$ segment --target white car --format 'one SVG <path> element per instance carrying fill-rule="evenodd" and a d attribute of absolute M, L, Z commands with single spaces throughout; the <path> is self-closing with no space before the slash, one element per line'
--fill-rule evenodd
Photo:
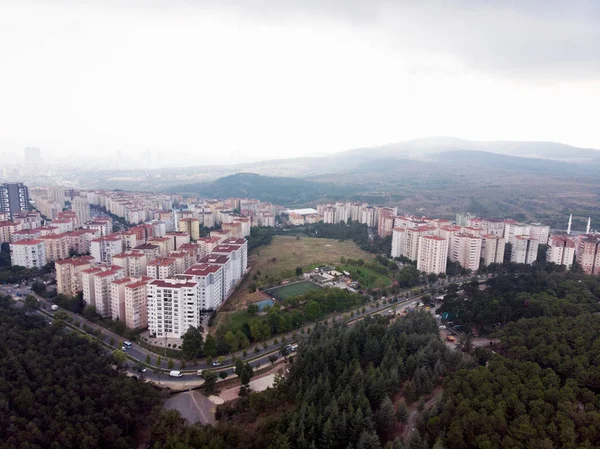
<path fill-rule="evenodd" d="M 440 325 L 439 328 L 439 329 L 444 330 L 448 328 L 444 325 Z"/>

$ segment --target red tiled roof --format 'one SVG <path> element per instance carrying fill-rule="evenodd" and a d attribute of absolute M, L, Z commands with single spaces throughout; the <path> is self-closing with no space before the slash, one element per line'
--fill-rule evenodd
<path fill-rule="evenodd" d="M 42 240 L 30 239 L 25 239 L 27 240 L 23 240 L 16 242 L 11 243 L 11 245 L 34 245 L 39 244 L 44 242 Z"/>
<path fill-rule="evenodd" d="M 200 263 L 218 264 L 221 265 L 225 264 L 229 261 L 229 257 L 225 255 L 221 255 L 209 254 L 200 259 Z"/>
<path fill-rule="evenodd" d="M 222 267 L 219 265 L 213 265 L 206 263 L 197 264 L 192 266 L 186 270 L 184 274 L 196 276 L 204 276 L 211 273 L 216 273 Z"/>

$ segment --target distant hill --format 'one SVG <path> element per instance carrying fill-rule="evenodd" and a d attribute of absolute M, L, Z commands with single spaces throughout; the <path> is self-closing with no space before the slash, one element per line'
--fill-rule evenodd
<path fill-rule="evenodd" d="M 211 182 L 189 184 L 171 187 L 170 192 L 187 193 L 193 193 L 207 198 L 245 197 L 258 199 L 289 207 L 310 204 L 322 200 L 334 200 L 348 196 L 360 190 L 354 187 L 335 185 L 328 183 L 305 180 L 297 178 L 262 176 L 253 173 L 240 173 L 223 177 Z"/>

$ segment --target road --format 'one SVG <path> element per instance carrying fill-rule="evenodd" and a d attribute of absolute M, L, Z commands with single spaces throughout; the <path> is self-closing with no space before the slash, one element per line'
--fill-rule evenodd
<path fill-rule="evenodd" d="M 145 373 L 136 373 L 148 379 L 166 386 L 179 384 L 192 387 L 201 385 L 203 381 L 197 375 L 198 370 L 212 369 L 218 372 L 225 371 L 230 376 L 234 374 L 231 359 L 236 358 L 248 361 L 251 366 L 255 368 L 270 365 L 269 356 L 275 354 L 279 357 L 279 350 L 282 344 L 281 339 L 285 336 L 287 343 L 293 342 L 292 332 L 282 335 L 274 336 L 268 343 L 266 348 L 261 344 L 254 345 L 247 349 L 247 355 L 243 356 L 243 351 L 228 355 L 227 360 L 221 368 L 207 365 L 205 359 L 194 364 L 187 361 L 182 377 L 169 377 L 168 359 L 161 355 L 161 364 L 157 367 L 157 359 L 159 355 L 135 344 L 126 352 L 133 364 L 149 365 Z M 329 321 L 343 322 L 344 320 L 351 323 L 368 315 L 385 313 L 385 310 L 394 308 L 398 311 L 419 300 L 428 293 L 410 297 L 406 299 L 396 297 L 397 303 L 386 304 L 382 301 L 369 303 L 364 306 L 365 312 L 361 312 L 362 308 L 354 310 L 354 318 L 344 318 L 350 311 L 327 317 Z M 109 344 L 111 337 L 114 341 L 113 349 L 119 349 L 124 337 L 87 320 L 83 316 L 61 309 L 71 317 L 74 323 L 79 323 L 79 330 L 85 325 L 92 329 L 100 331 L 104 343 Z M 0 285 L 0 293 L 12 295 L 21 294 L 22 299 L 29 294 L 33 294 L 37 298 L 45 312 L 54 315 L 50 309 L 51 303 L 47 299 L 32 292 L 28 286 Z M 472 277 L 454 279 L 459 283 Z M 179 369 L 180 362 L 174 360 L 175 364 L 174 369 Z M 297 336 L 302 336 L 298 328 L 295 332 Z M 442 287 L 442 283 L 435 283 L 436 288 Z M 255 347 L 259 348 L 261 352 L 254 352 Z M 275 338 L 279 340 L 278 344 L 273 343 Z M 304 328 L 314 327 L 314 323 Z M 149 356 L 150 364 L 145 362 Z"/>

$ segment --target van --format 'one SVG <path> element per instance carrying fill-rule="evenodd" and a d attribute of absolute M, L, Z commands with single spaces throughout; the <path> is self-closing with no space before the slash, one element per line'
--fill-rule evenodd
<path fill-rule="evenodd" d="M 123 346 L 128 349 L 131 349 L 132 345 L 132 343 L 128 341 L 124 341 L 126 342 L 123 342 Z"/>
<path fill-rule="evenodd" d="M 169 374 L 170 377 L 182 377 L 183 375 L 180 371 L 176 370 L 171 370 Z"/>
<path fill-rule="evenodd" d="M 59 310 L 59 306 L 57 305 L 52 305 L 51 308 L 52 311 L 56 311 Z"/>

